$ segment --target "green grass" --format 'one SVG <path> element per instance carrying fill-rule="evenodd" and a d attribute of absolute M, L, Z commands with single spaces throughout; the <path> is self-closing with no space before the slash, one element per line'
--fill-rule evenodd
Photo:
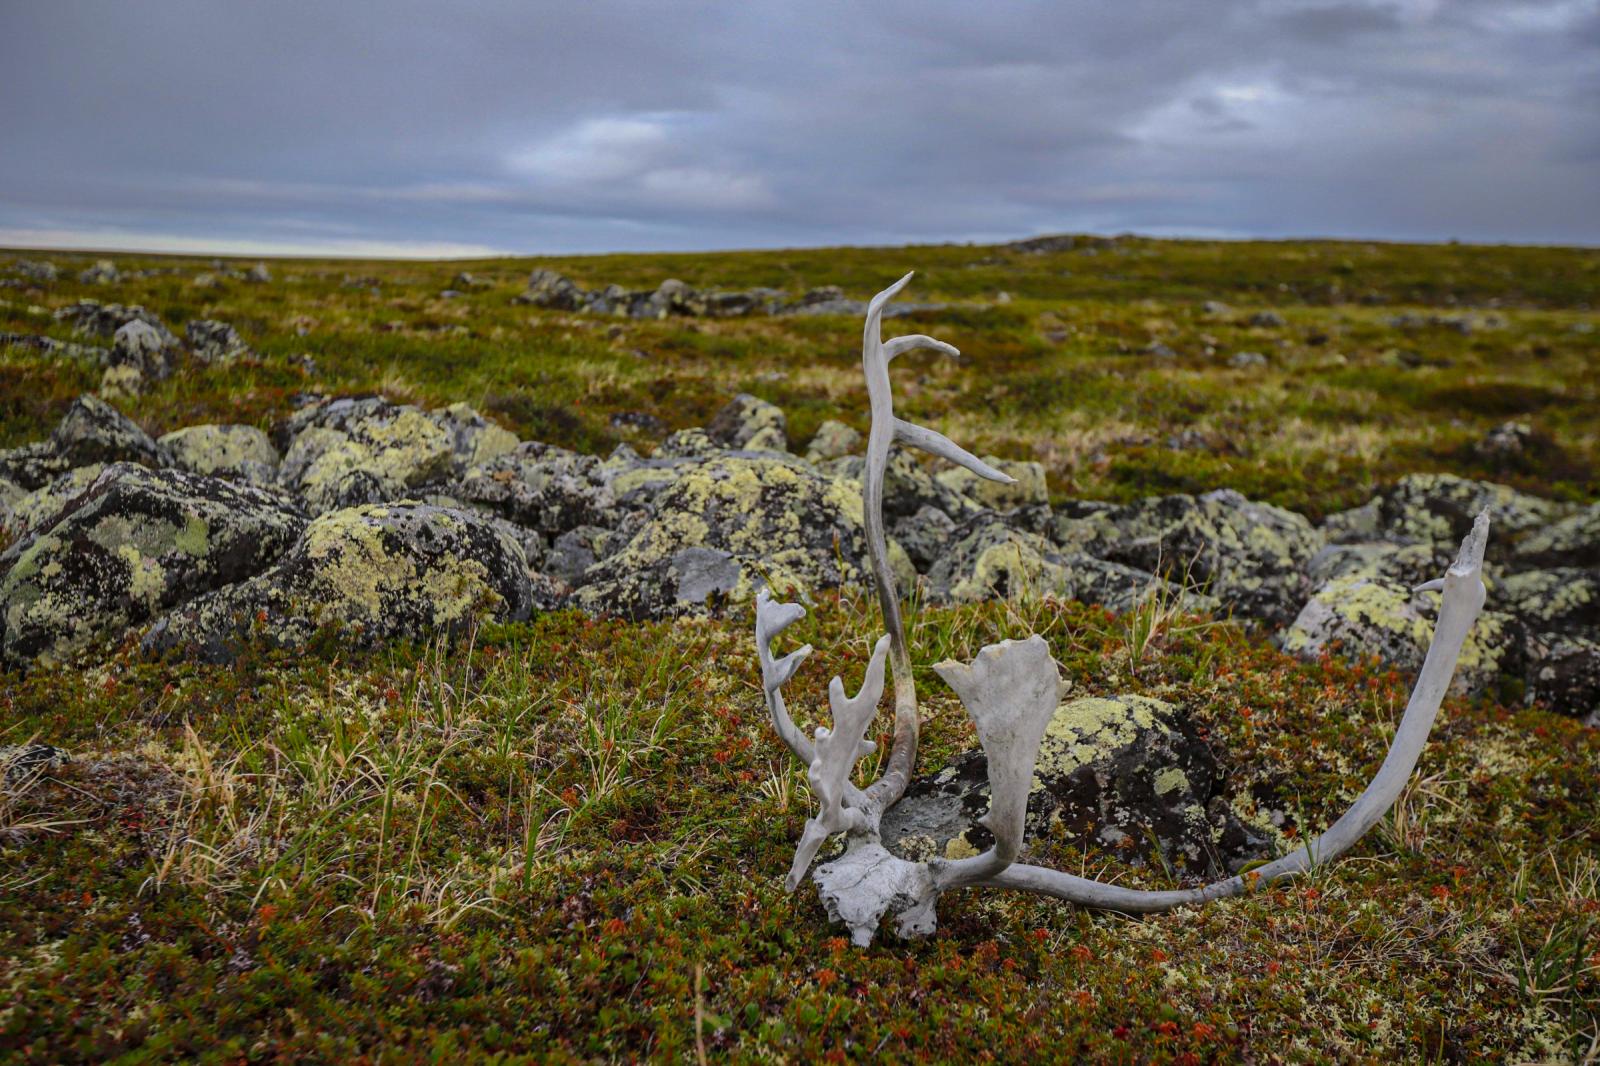
<path fill-rule="evenodd" d="M 960 362 L 913 355 L 897 373 L 897 403 L 911 416 L 984 451 L 1043 461 L 1056 496 L 1124 500 L 1153 493 L 1229 487 L 1316 515 L 1360 502 L 1379 484 L 1406 472 L 1437 469 L 1495 478 L 1548 494 L 1587 500 L 1600 493 L 1599 254 L 1597 250 L 1341 244 L 1128 241 L 1043 256 L 969 245 L 539 260 L 587 285 L 650 286 L 671 275 L 704 287 L 777 286 L 793 292 L 832 282 L 863 298 L 912 267 L 920 273 L 907 298 L 961 303 L 890 326 L 934 333 L 966 352 Z M 220 317 L 237 325 L 261 355 L 254 363 L 170 380 L 127 406 L 153 432 L 213 419 L 267 424 L 289 411 L 294 393 L 375 391 L 431 405 L 467 400 L 524 437 L 599 452 L 625 439 L 647 449 L 654 439 L 610 424 L 617 412 L 648 411 L 673 429 L 702 424 L 736 391 L 750 391 L 785 407 L 796 447 L 830 416 L 861 423 L 866 404 L 858 367 L 860 322 L 840 317 L 645 322 L 546 312 L 510 304 L 530 268 L 527 260 L 456 263 L 274 262 L 275 283 L 195 289 L 190 278 L 209 263 L 168 257 L 119 257 L 120 267 L 177 267 L 180 272 L 94 288 L 63 280 L 45 293 L 0 292 L 0 329 L 71 336 L 47 311 L 81 295 L 145 304 L 178 329 L 192 317 Z M 0 349 L 0 447 L 43 436 L 75 395 L 97 386 L 99 370 Z M 1476 454 L 1471 444 L 1508 418 L 1530 423 L 1539 446 L 1524 458 L 1500 462 Z M 1445 324 L 1398 328 L 1389 320 L 1407 311 L 1422 315 L 1498 315 L 1504 325 L 1463 334 Z M 495 283 L 448 302 L 437 297 L 461 268 Z M 1272 362 L 1265 370 L 1231 370 L 1228 356 L 1258 350 Z M 1251 328 L 1249 314 L 1270 307 L 1286 319 L 1284 329 Z M 1179 353 L 1169 361 L 1141 353 L 1155 340 Z M 378 278 L 380 291 L 344 286 L 345 277 Z M 1227 301 L 1231 314 L 1202 315 L 1206 299 Z M 1175 451 L 1168 441 L 1188 431 L 1201 446 Z M 307 376 L 292 360 L 313 356 L 319 373 Z"/>
<path fill-rule="evenodd" d="M 0 675 L 0 746 L 41 738 L 72 750 L 72 764 L 0 790 L 0 1059 L 28 1062 L 184 1059 L 423 1061 L 498 1054 L 542 1061 L 831 1060 L 1390 1061 L 1583 1060 L 1600 1036 L 1600 734 L 1541 711 L 1451 699 L 1401 804 L 1351 856 L 1307 880 L 1205 908 L 1134 920 L 1020 895 L 969 892 L 944 899 L 934 940 L 852 949 L 807 887 L 791 898 L 781 884 L 810 801 L 804 776 L 766 725 L 747 619 L 634 626 L 558 612 L 451 647 L 423 644 L 352 656 L 332 641 L 315 656 L 252 655 L 231 667 L 142 662 L 127 651 L 92 669 Z M 982 450 L 1044 462 L 1056 495 L 1113 498 L 1228 486 L 1318 515 L 1363 500 L 1375 484 L 1411 470 L 1456 470 L 1584 501 L 1600 494 L 1595 332 L 1600 253 L 1583 250 L 1135 241 L 1038 257 L 968 246 L 546 260 L 584 284 L 810 287 L 833 282 L 862 297 L 915 266 L 911 298 L 975 303 L 895 325 L 956 342 L 965 360 L 896 364 L 901 412 Z M 66 280 L 44 292 L 0 291 L 0 328 L 71 337 L 47 312 L 82 295 L 148 305 L 176 329 L 193 316 L 231 320 L 258 350 L 255 362 L 176 377 L 124 407 L 155 433 L 210 420 L 272 424 L 301 390 L 376 391 L 430 405 L 465 399 L 524 436 L 599 451 L 632 436 L 609 423 L 618 410 L 651 411 L 673 428 L 701 424 L 736 390 L 784 405 L 797 446 L 828 416 L 862 423 L 858 321 L 830 318 L 634 323 L 511 306 L 530 263 L 274 263 L 273 285 L 194 289 L 198 260 L 117 256 L 120 267 L 180 265 L 184 273 L 91 289 Z M 1226 771 L 1229 799 L 1247 812 L 1259 795 L 1294 813 L 1283 846 L 1336 818 L 1378 765 L 1411 680 L 1366 664 L 1294 661 L 1242 630 L 1153 606 L 1125 618 L 1076 604 L 1030 601 L 916 612 L 911 641 L 919 665 L 1038 630 L 1080 695 L 1141 692 L 1191 707 Z M 824 600 L 788 637 L 820 647 L 789 688 L 798 720 L 815 725 L 829 675 L 857 684 L 878 625 L 865 589 Z M 42 437 L 99 370 L 0 348 L 0 446 Z M 920 666 L 927 772 L 975 744 L 969 720 L 929 668 Z M 1040 861 L 1137 885 L 1166 886 L 1168 873 L 1040 840 Z M 1470 445 L 1510 417 L 1536 429 L 1529 455 L 1497 467 Z M 1391 326 L 1402 311 L 1504 316 L 1499 329 Z M 455 302 L 435 297 L 463 267 L 496 282 Z M 1281 331 L 1249 328 L 1248 314 L 1270 306 L 1288 321 Z M 1226 368 L 1237 350 L 1266 352 L 1265 372 Z M 340 285 L 346 274 L 380 277 L 380 295 Z M 1187 429 L 1210 447 L 1177 452 L 1165 440 Z M 1179 351 L 1171 362 L 1138 353 L 1154 339 Z M 1200 314 L 1206 298 L 1234 306 L 1222 320 Z"/>

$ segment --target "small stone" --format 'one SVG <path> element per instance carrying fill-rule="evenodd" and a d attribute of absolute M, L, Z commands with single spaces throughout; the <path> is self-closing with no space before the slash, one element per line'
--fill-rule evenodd
<path fill-rule="evenodd" d="M 265 262 L 258 262 L 246 272 L 245 280 L 252 283 L 271 283 L 272 275 Z"/>
<path fill-rule="evenodd" d="M 83 284 L 110 284 L 120 281 L 121 275 L 113 261 L 104 259 L 96 261 L 93 265 L 81 272 L 78 277 L 79 282 Z"/>
<path fill-rule="evenodd" d="M 197 319 L 189 322 L 186 327 L 186 338 L 197 359 L 204 365 L 226 365 L 250 354 L 250 349 L 234 328 L 226 322 L 206 319 Z"/>
<path fill-rule="evenodd" d="M 711 439 L 728 448 L 751 450 L 787 451 L 787 420 L 782 408 L 749 394 L 741 393 L 719 411 L 705 429 Z"/>
<path fill-rule="evenodd" d="M 818 428 L 807 448 L 806 459 L 814 463 L 839 458 L 857 453 L 864 447 L 864 439 L 858 430 L 842 422 L 830 419 L 823 422 Z"/>
<path fill-rule="evenodd" d="M 1235 369 L 1244 369 L 1264 367 L 1269 363 L 1266 356 L 1258 352 L 1252 351 L 1240 351 L 1231 356 L 1228 361 L 1228 365 Z"/>
<path fill-rule="evenodd" d="M 1269 310 L 1254 312 L 1247 320 L 1247 325 L 1254 328 L 1280 329 L 1286 325 L 1285 319 L 1277 312 Z"/>

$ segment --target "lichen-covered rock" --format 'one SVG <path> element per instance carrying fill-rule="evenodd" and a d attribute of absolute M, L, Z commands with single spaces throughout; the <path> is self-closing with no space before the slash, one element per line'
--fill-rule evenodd
<path fill-rule="evenodd" d="M 13 530 L 15 506 L 29 494 L 23 487 L 8 479 L 0 476 L 0 534 L 12 536 L 18 535 Z"/>
<path fill-rule="evenodd" d="M 861 433 L 845 423 L 831 419 L 825 421 L 818 427 L 807 448 L 806 459 L 814 463 L 840 458 L 856 453 L 864 448 L 864 439 Z"/>
<path fill-rule="evenodd" d="M 976 501 L 940 481 L 930 469 L 915 459 L 912 452 L 896 447 L 891 453 L 885 470 L 884 487 L 884 514 L 888 523 L 915 515 L 922 507 L 932 506 L 959 522 L 979 514 L 984 508 Z M 829 475 L 852 481 L 859 488 L 865 470 L 865 459 L 859 455 L 822 463 L 819 467 Z"/>
<path fill-rule="evenodd" d="M 311 512 L 319 514 L 342 507 L 400 499 L 421 486 L 448 477 L 457 470 L 454 433 L 421 409 L 407 405 L 396 405 L 378 396 L 330 400 L 298 411 L 275 431 L 279 439 L 290 439 L 278 473 L 280 483 L 302 496 Z"/>
<path fill-rule="evenodd" d="M 528 618 L 533 603 L 525 555 L 515 540 L 484 515 L 412 502 L 344 508 L 315 518 L 298 541 L 275 565 L 250 579 L 199 598 L 155 624 L 144 640 L 145 651 L 158 654 L 182 650 L 213 662 L 230 659 L 240 638 L 253 634 L 273 646 L 301 647 L 323 627 L 337 627 L 349 638 L 370 642 L 459 630 L 483 614 L 502 621 Z"/>
<path fill-rule="evenodd" d="M 445 408 L 431 412 L 430 417 L 449 435 L 455 471 L 462 474 L 470 467 L 482 464 L 516 449 L 519 441 L 515 434 L 490 421 L 468 404 L 458 402 Z"/>
<path fill-rule="evenodd" d="M 161 338 L 163 347 L 170 348 L 176 346 L 177 338 L 154 313 L 139 305 L 106 304 L 95 300 L 83 300 L 56 310 L 53 317 L 59 321 L 69 321 L 78 331 L 97 336 L 111 338 L 124 326 L 133 321 L 141 321 L 153 328 Z"/>
<path fill-rule="evenodd" d="M 184 428 L 157 439 L 177 467 L 194 473 L 261 484 L 269 484 L 275 481 L 279 459 L 268 435 L 257 427 L 244 425 L 198 425 Z"/>
<path fill-rule="evenodd" d="M 1455 551 L 1443 545 L 1427 544 L 1399 544 L 1379 541 L 1331 544 L 1316 553 L 1307 564 L 1306 571 L 1313 587 L 1318 588 L 1339 577 L 1364 577 L 1383 578 L 1411 587 L 1433 579 L 1445 571 L 1454 561 Z"/>
<path fill-rule="evenodd" d="M 611 527 L 618 523 L 618 504 L 610 484 L 610 473 L 599 458 L 535 442 L 524 442 L 514 449 L 468 470 L 452 491 L 457 498 L 553 538 L 582 526 Z"/>
<path fill-rule="evenodd" d="M 1026 594 L 1046 594 L 1105 607 L 1114 611 L 1126 611 L 1152 595 L 1159 595 L 1193 612 L 1214 611 L 1219 603 L 1212 597 L 1184 589 L 1152 573 L 1078 552 L 1062 552 L 1039 534 L 1016 528 L 992 515 L 984 515 L 960 528 L 927 575 L 928 597 L 935 602 L 971 603 Z"/>
<path fill-rule="evenodd" d="M 1433 607 L 1437 602 L 1437 593 L 1412 594 L 1408 587 L 1382 578 L 1347 576 L 1330 581 L 1307 603 L 1284 636 L 1283 650 L 1310 660 L 1336 648 L 1349 657 L 1376 656 L 1383 663 L 1410 674 L 1420 670 L 1433 634 Z M 1480 614 L 1463 647 L 1450 691 L 1470 695 L 1486 690 L 1501 674 L 1514 673 L 1520 666 L 1521 629 L 1513 617 L 1487 609 Z"/>
<path fill-rule="evenodd" d="M 271 272 L 265 262 L 258 262 L 246 272 L 245 280 L 252 283 L 270 283 L 272 279 Z"/>
<path fill-rule="evenodd" d="M 1516 546 L 1514 554 L 1519 564 L 1551 567 L 1585 567 L 1600 566 L 1600 502 L 1547 526 L 1535 530 Z"/>
<path fill-rule="evenodd" d="M 1292 620 L 1310 588 L 1305 575 L 1306 564 L 1323 545 L 1322 536 L 1302 514 L 1251 500 L 1232 490 L 1218 490 L 1198 497 L 1183 495 L 1150 498 L 1059 524 L 1065 547 L 1143 570 L 1186 579 L 1244 616 L 1278 624 Z"/>
<path fill-rule="evenodd" d="M 147 380 L 136 367 L 128 365 L 108 367 L 103 371 L 97 393 L 99 397 L 109 402 L 137 397 L 143 393 Z"/>
<path fill-rule="evenodd" d="M 1327 543 L 1331 545 L 1349 544 L 1375 541 L 1381 536 L 1382 508 L 1382 498 L 1374 497 L 1364 504 L 1354 508 L 1325 515 L 1320 527 Z"/>
<path fill-rule="evenodd" d="M 112 370 L 132 370 L 140 381 L 156 381 L 166 378 L 172 371 L 171 350 L 160 332 L 143 320 L 133 319 L 116 330 L 108 362 Z"/>
<path fill-rule="evenodd" d="M 1003 511 L 1025 506 L 1048 503 L 1048 492 L 1043 464 L 1034 461 L 1008 460 L 991 455 L 983 457 L 984 461 L 1015 479 L 1014 483 L 1004 484 L 988 480 L 963 467 L 950 467 L 940 470 L 936 476 L 938 481 L 958 493 L 989 509 Z"/>
<path fill-rule="evenodd" d="M 706 434 L 714 441 L 727 448 L 755 450 L 787 451 L 787 421 L 782 409 L 753 395 L 741 393 L 721 409 L 706 428 Z"/>
<path fill-rule="evenodd" d="M 1215 879 L 1269 853 L 1269 832 L 1246 823 L 1227 802 L 1216 758 L 1184 710 L 1173 705 L 1134 694 L 1107 698 L 1081 698 L 1062 703 L 1053 716 L 1040 749 L 1028 805 L 1025 857 L 1045 843 L 1074 846 L 1083 852 L 1108 849 L 1127 860 L 1155 861 L 1158 857 L 1176 871 Z M 993 844 L 992 835 L 976 821 L 989 807 L 986 756 L 976 751 L 960 756 L 940 773 L 913 781 L 903 798 L 882 817 L 882 837 L 890 850 L 909 859 L 960 858 L 979 853 Z"/>
<path fill-rule="evenodd" d="M 613 531 L 595 526 L 578 526 L 556 537 L 544 561 L 542 571 L 570 587 L 580 584 L 586 571 L 620 547 L 621 537 Z"/>
<path fill-rule="evenodd" d="M 1526 699 L 1529 704 L 1541 703 L 1556 712 L 1584 719 L 1588 725 L 1600 725 L 1600 642 L 1586 637 L 1556 633 L 1541 633 L 1529 637 Z"/>
<path fill-rule="evenodd" d="M 104 400 L 92 395 L 84 395 L 75 400 L 51 435 L 50 449 L 65 462 L 68 468 L 96 463 L 127 461 L 155 467 L 168 465 L 170 461 L 164 450 L 141 428 Z"/>
<path fill-rule="evenodd" d="M 113 260 L 97 260 L 89 267 L 79 273 L 78 279 L 81 284 L 110 284 L 118 282 L 122 277 Z"/>
<path fill-rule="evenodd" d="M 196 319 L 187 323 L 185 332 L 188 343 L 198 361 L 205 365 L 226 365 L 251 354 L 248 345 L 231 325 L 223 321 L 206 319 Z"/>
<path fill-rule="evenodd" d="M 539 307 L 570 311 L 577 310 L 585 304 L 585 294 L 574 282 L 557 272 L 542 268 L 536 268 L 531 272 L 524 292 L 515 297 L 513 302 L 528 304 Z"/>
<path fill-rule="evenodd" d="M 1571 511 L 1571 506 L 1523 493 L 1508 486 L 1440 474 L 1407 475 L 1379 494 L 1379 526 L 1387 537 L 1455 547 L 1465 536 L 1478 513 L 1487 507 L 1498 536 L 1491 544 L 1491 552 L 1505 554 L 1496 546 L 1507 544 L 1517 535 L 1554 523 Z"/>
<path fill-rule="evenodd" d="M 265 568 L 294 542 L 304 526 L 304 518 L 276 497 L 257 489 L 174 470 L 149 470 L 133 463 L 111 464 L 50 521 L 36 527 L 0 557 L 0 657 L 15 664 L 64 662 L 94 645 L 202 593 L 241 580 Z"/>
<path fill-rule="evenodd" d="M 10 514 L 5 526 L 7 533 L 19 537 L 30 530 L 42 528 L 55 520 L 73 500 L 90 486 L 104 469 L 104 465 L 96 463 L 68 470 L 40 488 L 28 493 L 13 501 Z"/>
<path fill-rule="evenodd" d="M 930 598 L 936 602 L 969 603 L 1008 598 L 1031 593 L 1043 594 L 1057 592 L 1065 583 L 1065 574 L 1052 545 L 1040 536 L 1014 529 L 997 520 L 978 522 L 947 547 L 928 572 L 927 581 Z"/>
<path fill-rule="evenodd" d="M 72 468 L 67 459 L 57 454 L 49 441 L 36 441 L 0 452 L 0 477 L 28 491 L 33 491 L 45 486 Z"/>
<path fill-rule="evenodd" d="M 637 618 L 704 612 L 727 600 L 745 601 L 765 582 L 781 595 L 802 597 L 819 590 L 864 580 L 865 543 L 860 495 L 856 485 L 823 477 L 811 466 L 794 459 L 775 456 L 724 456 L 684 467 L 654 501 L 654 512 L 625 547 L 590 570 L 574 599 L 585 610 Z M 891 548 L 891 555 L 904 589 L 915 576 L 908 558 Z"/>
<path fill-rule="evenodd" d="M 1600 628 L 1600 572 L 1576 568 L 1559 568 L 1547 570 L 1536 570 L 1508 575 L 1495 585 L 1493 595 L 1496 607 L 1514 615 L 1535 631 L 1578 632 Z"/>
<path fill-rule="evenodd" d="M 16 259 L 13 264 L 14 270 L 28 280 L 38 284 L 47 284 L 54 283 L 59 278 L 59 269 L 56 264 L 47 260 Z"/>
<path fill-rule="evenodd" d="M 924 506 L 914 515 L 896 520 L 891 529 L 891 534 L 906 552 L 919 573 L 927 573 L 947 552 L 956 529 L 956 523 L 942 511 L 930 506 Z"/>

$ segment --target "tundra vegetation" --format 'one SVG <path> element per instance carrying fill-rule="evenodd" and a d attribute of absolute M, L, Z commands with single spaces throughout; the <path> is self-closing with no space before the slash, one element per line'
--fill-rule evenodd
<path fill-rule="evenodd" d="M 87 663 L 0 671 L 0 1051 L 16 1061 L 363 1058 L 899 1060 L 1594 1059 L 1600 1039 L 1600 733 L 1497 682 L 1448 696 L 1418 767 L 1391 812 L 1342 860 L 1212 905 L 1135 918 L 1015 892 L 950 893 L 932 938 L 854 949 L 812 893 L 787 894 L 783 878 L 816 799 L 766 717 L 749 602 L 708 618 L 636 622 L 575 609 L 523 611 L 526 621 L 456 625 L 436 638 L 357 645 L 328 630 L 289 650 L 263 639 L 218 662 L 147 655 L 134 640 Z M 772 288 L 795 296 L 830 283 L 858 301 L 915 267 L 918 299 L 942 305 L 897 319 L 895 333 L 933 332 L 966 355 L 896 364 L 895 412 L 985 456 L 1038 461 L 1056 507 L 1225 488 L 1319 519 L 1358 506 L 1405 474 L 1449 473 L 1501 483 L 1566 506 L 1600 496 L 1600 252 L 1562 249 L 1078 239 L 1069 243 L 420 263 L 274 261 L 267 272 L 185 258 L 45 255 L 58 273 L 0 268 L 0 333 L 55 340 L 0 344 L 0 449 L 47 438 L 82 394 L 106 392 L 151 438 L 209 423 L 275 428 L 310 394 L 370 393 L 436 410 L 463 400 L 516 437 L 603 455 L 622 442 L 648 455 L 671 431 L 706 425 L 739 392 L 779 404 L 797 454 L 830 418 L 867 431 L 856 312 L 639 318 L 513 302 L 534 265 L 571 278 L 583 291 Z M 1077 702 L 1051 722 L 1038 774 L 1067 773 L 1124 730 L 1147 729 L 1176 707 L 1212 762 L 1171 764 L 1155 789 L 1206 788 L 1270 859 L 1326 830 L 1372 777 L 1404 709 L 1413 670 L 1274 646 L 1274 631 L 1160 596 L 1107 607 L 1025 589 L 937 607 L 911 593 L 905 626 L 921 707 L 917 775 L 955 773 L 978 745 L 972 722 L 931 664 L 1039 633 Z M 797 728 L 828 724 L 827 676 L 860 686 L 884 627 L 867 575 L 841 558 L 841 587 L 817 592 L 783 640 L 829 650 L 798 664 L 786 692 Z M 1182 889 L 1208 879 L 1143 842 L 1030 830 L 1028 862 L 1134 889 Z M 52 312 L 87 297 L 145 307 L 186 338 L 197 362 L 168 370 L 148 337 L 129 337 L 117 374 L 72 348 L 97 343 Z M 173 524 L 152 549 L 187 558 L 222 534 Z M 888 770 L 890 715 L 878 714 L 860 781 Z M 238 433 L 204 452 L 246 469 L 259 441 Z M 275 503 L 217 504 L 278 529 Z M 402 590 L 372 585 L 374 624 Z M 958 859 L 988 845 L 962 834 L 943 853 Z M 157 571 L 140 587 L 154 604 L 172 585 Z M 335 551 L 305 581 L 356 563 Z M 345 473 L 333 448 L 306 467 Z M 1542 586 L 1504 594 L 1563 599 Z M 333 510 L 316 530 L 355 521 Z"/>

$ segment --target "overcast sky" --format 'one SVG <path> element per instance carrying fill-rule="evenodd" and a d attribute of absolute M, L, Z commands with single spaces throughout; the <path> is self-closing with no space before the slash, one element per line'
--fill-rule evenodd
<path fill-rule="evenodd" d="M 292 0 L 0 0 L 0 244 L 222 252 L 451 255 L 993 240 L 1064 231 L 1237 236 L 1338 236 L 1600 244 L 1600 0 L 1409 0 L 1386 2 L 1056 0 L 1052 2 L 612 2 Z"/>

